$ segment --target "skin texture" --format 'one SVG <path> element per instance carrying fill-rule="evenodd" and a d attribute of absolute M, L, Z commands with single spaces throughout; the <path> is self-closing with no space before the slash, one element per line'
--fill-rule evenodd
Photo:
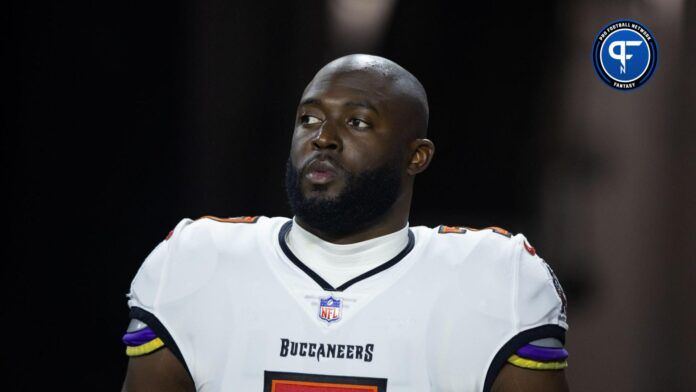
<path fill-rule="evenodd" d="M 491 389 L 491 392 L 569 392 L 564 370 L 531 370 L 525 369 L 508 364 L 506 364 L 499 373 Z"/>
<path fill-rule="evenodd" d="M 150 354 L 138 357 L 132 357 L 129 361 L 125 380 L 121 392 L 191 392 L 195 391 L 194 383 L 182 364 L 172 353 L 167 347 L 158 350 Z"/>
<path fill-rule="evenodd" d="M 357 174 L 390 164 L 399 166 L 401 175 L 399 194 L 392 206 L 378 219 L 368 226 L 352 232 L 339 235 L 321 231 L 306 224 L 300 217 L 296 217 L 299 224 L 308 231 L 327 241 L 339 244 L 355 243 L 398 231 L 407 224 L 412 196 L 415 176 L 425 170 L 432 160 L 435 149 L 433 143 L 425 138 L 428 124 L 428 106 L 424 89 L 414 76 L 395 63 L 380 57 L 364 55 L 351 55 L 333 61 L 320 70 L 306 88 L 298 105 L 289 161 L 301 172 L 301 190 L 306 198 L 335 199 L 346 187 L 346 172 Z M 168 349 L 164 348 L 152 354 L 130 359 L 123 391 L 195 391 L 194 384 L 182 365 Z M 493 392 L 547 391 L 568 391 L 564 371 L 533 371 L 505 365 L 493 385 Z M 333 171 L 327 162 L 341 166 Z"/>

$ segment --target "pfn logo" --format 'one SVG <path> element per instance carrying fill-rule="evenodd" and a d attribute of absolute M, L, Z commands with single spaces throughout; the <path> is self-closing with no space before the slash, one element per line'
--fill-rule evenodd
<path fill-rule="evenodd" d="M 596 72 L 603 81 L 614 88 L 624 90 L 634 89 L 645 83 L 653 74 L 657 59 L 657 47 L 654 37 L 644 26 L 634 21 L 622 20 L 611 23 L 601 30 L 595 40 L 593 50 L 593 59 Z"/>
<path fill-rule="evenodd" d="M 625 75 L 626 71 L 626 60 L 630 60 L 633 56 L 633 54 L 626 54 L 626 46 L 639 46 L 644 42 L 640 41 L 615 41 L 610 44 L 608 49 L 610 57 L 617 60 L 621 61 L 620 73 Z M 620 48 L 618 54 L 615 50 L 616 46 Z"/>

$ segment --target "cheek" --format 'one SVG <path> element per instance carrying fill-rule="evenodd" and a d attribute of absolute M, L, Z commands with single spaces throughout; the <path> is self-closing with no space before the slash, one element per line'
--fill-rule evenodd
<path fill-rule="evenodd" d="M 355 167 L 361 169 L 358 171 L 380 168 L 387 164 L 395 164 L 396 161 L 400 166 L 404 161 L 404 150 L 396 140 L 378 137 L 361 138 L 356 138 L 344 139 L 344 149 L 343 153 L 345 160 L 350 162 L 351 166 L 355 165 Z"/>
<path fill-rule="evenodd" d="M 373 146 L 356 146 L 344 145 L 342 161 L 346 169 L 353 173 L 357 173 L 368 170 L 372 170 L 382 166 L 389 160 L 386 152 Z"/>
<path fill-rule="evenodd" d="M 307 140 L 308 136 L 304 133 L 296 130 L 293 134 L 291 142 L 290 153 L 290 157 L 293 163 L 297 166 L 302 157 L 302 156 L 306 154 L 307 146 L 308 145 Z"/>

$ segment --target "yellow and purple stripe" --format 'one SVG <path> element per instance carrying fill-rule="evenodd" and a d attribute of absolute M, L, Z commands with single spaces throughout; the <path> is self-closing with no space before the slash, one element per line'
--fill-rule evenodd
<path fill-rule="evenodd" d="M 151 353 L 164 346 L 164 342 L 159 338 L 151 328 L 147 327 L 136 331 L 128 332 L 124 335 L 122 340 L 126 345 L 126 354 L 129 356 L 139 356 Z"/>
<path fill-rule="evenodd" d="M 516 366 L 529 369 L 540 370 L 559 370 L 568 367 L 567 359 L 569 353 L 562 347 L 544 347 L 528 344 L 518 349 L 517 352 L 508 358 L 508 362 Z"/>

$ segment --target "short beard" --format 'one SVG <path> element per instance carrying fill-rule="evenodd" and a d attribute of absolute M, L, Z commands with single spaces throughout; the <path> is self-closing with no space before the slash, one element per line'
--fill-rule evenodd
<path fill-rule="evenodd" d="M 291 209 L 294 215 L 310 227 L 334 238 L 356 233 L 372 225 L 385 215 L 395 202 L 399 195 L 401 187 L 401 175 L 399 166 L 387 164 L 372 170 L 356 174 L 345 171 L 345 189 L 337 196 L 333 198 L 312 197 L 308 199 L 302 192 L 301 186 L 302 174 L 288 159 L 286 167 L 285 187 Z M 322 185 L 315 185 L 315 189 L 321 189 Z"/>

